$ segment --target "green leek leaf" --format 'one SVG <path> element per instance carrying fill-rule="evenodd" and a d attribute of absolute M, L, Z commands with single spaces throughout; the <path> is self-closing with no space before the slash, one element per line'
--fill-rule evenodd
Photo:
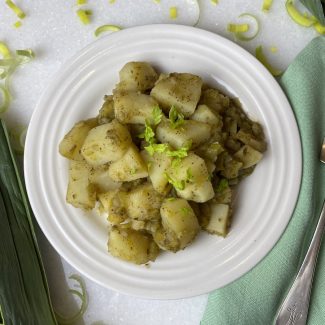
<path fill-rule="evenodd" d="M 316 17 L 318 21 L 321 25 L 325 25 L 325 13 L 324 15 L 325 9 L 324 11 L 325 6 L 325 2 L 320 0 L 301 0 L 301 3 Z"/>

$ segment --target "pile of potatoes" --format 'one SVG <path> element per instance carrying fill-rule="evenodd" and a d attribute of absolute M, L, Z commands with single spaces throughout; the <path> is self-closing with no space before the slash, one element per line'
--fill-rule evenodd
<path fill-rule="evenodd" d="M 261 160 L 266 147 L 263 130 L 259 124 L 250 120 L 242 109 L 238 100 L 229 98 L 218 90 L 205 85 L 200 77 L 189 73 L 158 74 L 148 62 L 128 62 L 120 72 L 120 82 L 116 85 L 112 95 L 106 96 L 97 117 L 76 123 L 59 144 L 59 153 L 69 160 L 69 177 L 66 201 L 75 207 L 85 210 L 97 209 L 101 214 L 105 213 L 109 222 L 108 249 L 113 256 L 138 264 L 154 261 L 161 250 L 176 252 L 185 248 L 192 242 L 201 229 L 210 233 L 226 237 L 231 221 L 231 207 L 234 187 L 245 177 L 252 173 L 257 163 Z"/>

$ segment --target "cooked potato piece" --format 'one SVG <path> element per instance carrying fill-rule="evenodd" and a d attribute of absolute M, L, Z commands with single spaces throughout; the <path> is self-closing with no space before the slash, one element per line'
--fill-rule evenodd
<path fill-rule="evenodd" d="M 209 221 L 207 225 L 204 229 L 208 232 L 212 234 L 216 234 L 225 237 L 227 234 L 230 222 L 231 212 L 229 205 L 225 204 L 221 204 L 213 202 L 209 204 L 210 208 L 210 217 Z"/>
<path fill-rule="evenodd" d="M 205 159 L 209 160 L 213 162 L 216 162 L 217 159 L 219 154 L 220 154 L 225 151 L 224 150 L 223 146 L 218 142 L 217 141 L 215 142 L 204 144 L 198 147 L 195 151 L 197 154 Z"/>
<path fill-rule="evenodd" d="M 174 105 L 185 117 L 188 117 L 194 113 L 197 104 L 201 95 L 202 79 L 195 75 L 187 73 L 172 73 L 167 76 L 157 81 L 154 87 L 151 91 L 151 95 L 159 102 L 168 114 L 170 107 Z"/>
<path fill-rule="evenodd" d="M 153 233 L 153 238 L 156 243 L 162 250 L 166 250 L 174 252 L 176 252 L 181 249 L 180 248 L 180 243 L 177 237 L 176 233 L 173 232 L 166 229 L 165 230 L 161 224 Z"/>
<path fill-rule="evenodd" d="M 222 126 L 222 119 L 218 113 L 214 112 L 206 105 L 202 104 L 203 105 L 198 105 L 198 106 L 194 113 L 191 117 L 192 120 L 194 120 L 212 125 L 213 127 L 217 127 L 221 128 Z"/>
<path fill-rule="evenodd" d="M 116 161 L 122 157 L 132 142 L 131 137 L 127 128 L 121 124 L 117 120 L 113 120 L 112 122 L 98 126 L 92 129 L 88 134 L 82 146 L 81 150 L 81 154 L 89 164 L 93 166 L 97 166 L 111 162 Z"/>
<path fill-rule="evenodd" d="M 262 159 L 263 155 L 263 154 L 249 146 L 248 145 L 244 145 L 241 149 L 234 154 L 234 158 L 239 161 L 243 163 L 242 169 L 243 168 L 248 168 L 254 165 L 255 165 Z"/>
<path fill-rule="evenodd" d="M 211 126 L 208 124 L 192 120 L 185 120 L 183 124 L 176 128 L 173 128 L 171 123 L 166 119 L 161 122 L 157 127 L 156 132 L 157 139 L 161 142 L 170 144 L 173 147 L 178 149 L 184 146 L 190 141 L 192 142 L 192 148 L 196 147 L 210 138 L 211 134 Z"/>
<path fill-rule="evenodd" d="M 114 119 L 115 118 L 114 111 L 114 104 L 113 97 L 112 95 L 106 96 L 108 95 L 105 95 L 104 100 L 105 100 L 101 108 L 97 117 L 98 124 L 100 125 L 108 123 Z"/>
<path fill-rule="evenodd" d="M 141 178 L 148 177 L 148 172 L 147 167 L 141 157 L 140 153 L 135 145 L 131 145 L 122 158 L 112 163 L 109 168 L 109 176 L 115 181 L 119 181 L 123 182 L 128 181 L 132 181 Z"/>
<path fill-rule="evenodd" d="M 184 249 L 189 243 L 193 241 L 198 232 L 200 228 L 196 217 L 191 207 L 187 201 L 183 199 L 176 198 L 168 201 L 168 199 L 164 200 L 160 209 L 162 224 L 164 228 L 167 232 L 175 234 L 175 235 L 179 242 L 179 249 Z"/>
<path fill-rule="evenodd" d="M 89 175 L 91 167 L 84 161 L 70 161 L 69 174 L 69 180 L 66 198 L 66 201 L 75 207 L 80 208 L 84 210 L 89 210 L 95 207 L 96 199 L 96 194 L 94 185 L 89 182 Z"/>
<path fill-rule="evenodd" d="M 109 166 L 107 165 L 103 165 L 101 166 L 96 168 L 92 168 L 90 171 L 89 178 L 90 183 L 94 184 L 96 188 L 96 192 L 106 192 L 108 191 L 117 189 L 121 187 L 122 183 L 114 181 L 109 175 Z"/>
<path fill-rule="evenodd" d="M 229 179 L 233 179 L 237 177 L 238 177 L 239 171 L 242 168 L 243 164 L 243 163 L 234 159 L 229 155 L 229 159 L 227 159 L 224 165 L 224 169 L 222 170 L 220 174 L 226 178 Z"/>
<path fill-rule="evenodd" d="M 136 264 L 143 264 L 155 260 L 159 253 L 159 248 L 153 240 L 151 235 L 147 234 L 131 229 L 121 229 L 117 227 L 112 227 L 109 233 L 108 250 L 113 256 L 120 258 L 127 261 L 132 262 Z"/>
<path fill-rule="evenodd" d="M 202 94 L 202 96 L 200 100 L 200 103 L 206 105 L 213 110 L 217 112 L 221 112 L 225 110 L 229 106 L 230 102 L 229 97 L 226 96 L 221 93 L 216 89 L 209 88 L 205 90 L 204 90 Z"/>
<path fill-rule="evenodd" d="M 220 179 L 216 187 L 215 193 L 215 197 L 213 199 L 214 202 L 219 203 L 230 204 L 232 200 L 232 191 L 231 187 L 230 187 L 227 179 Z"/>
<path fill-rule="evenodd" d="M 165 177 L 165 173 L 171 165 L 172 159 L 165 154 L 156 152 L 153 156 L 150 156 L 147 151 L 143 150 L 141 154 L 148 167 L 149 177 L 152 183 L 154 189 L 159 193 L 165 195 L 168 193 L 171 188 L 171 186 L 168 182 L 167 178 Z"/>
<path fill-rule="evenodd" d="M 159 219 L 159 211 L 163 198 L 159 193 L 154 190 L 153 186 L 149 182 L 139 186 L 130 191 L 128 195 L 128 200 L 127 213 L 130 218 L 138 220 L 154 220 Z"/>
<path fill-rule="evenodd" d="M 108 220 L 113 224 L 118 224 L 124 221 L 128 218 L 126 211 L 128 203 L 127 202 L 128 199 L 127 192 L 119 190 L 112 190 L 98 195 L 99 201 L 104 211 L 108 213 Z"/>
<path fill-rule="evenodd" d="M 152 88 L 158 78 L 157 72 L 153 69 L 151 65 L 146 62 L 129 62 L 123 66 L 119 73 L 120 78 L 120 82 L 117 86 L 117 89 L 138 91 L 142 92 Z"/>
<path fill-rule="evenodd" d="M 62 140 L 59 145 L 59 151 L 61 155 L 71 160 L 83 160 L 81 153 L 80 155 L 80 150 L 89 131 L 97 125 L 97 120 L 93 118 L 87 120 L 76 123 L 70 131 L 66 134 Z"/>
<path fill-rule="evenodd" d="M 153 98 L 151 96 L 135 92 L 121 92 L 114 95 L 114 109 L 116 118 L 122 123 L 137 124 L 145 124 L 146 119 L 151 119 L 153 115 L 153 109 L 158 106 L 157 101 Z"/>
<path fill-rule="evenodd" d="M 210 179 L 208 171 L 204 160 L 195 154 L 190 152 L 187 157 L 183 158 L 176 166 L 169 168 L 168 172 L 167 172 L 171 182 L 177 184 L 175 188 L 179 197 L 201 203 L 210 200 L 214 195 L 213 187 L 209 179 Z"/>

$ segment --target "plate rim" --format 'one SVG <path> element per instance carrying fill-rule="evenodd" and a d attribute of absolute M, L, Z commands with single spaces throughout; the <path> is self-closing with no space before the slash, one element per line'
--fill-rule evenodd
<path fill-rule="evenodd" d="M 149 30 L 163 28 L 162 32 L 169 32 L 173 33 L 177 31 L 188 33 L 194 33 L 209 36 L 213 42 L 223 42 L 226 46 L 234 48 L 238 53 L 243 55 L 257 66 L 268 78 L 282 95 L 288 106 L 292 115 L 295 126 L 296 140 L 299 144 L 298 148 L 297 157 L 298 164 L 297 172 L 299 179 L 297 187 L 297 193 L 295 196 L 295 202 L 285 227 L 278 235 L 276 240 L 268 251 L 253 265 L 241 275 L 238 276 L 230 282 L 224 285 L 228 285 L 251 270 L 265 258 L 274 247 L 285 231 L 293 213 L 298 199 L 302 178 L 302 148 L 299 130 L 294 114 L 290 104 L 281 87 L 260 62 L 252 55 L 240 46 L 221 36 L 205 30 L 188 26 L 168 24 L 154 24 L 149 25 L 134 27 L 120 31 L 117 33 L 107 35 L 89 44 L 66 61 L 55 75 L 51 78 L 49 83 L 45 88 L 33 112 L 30 125 L 35 124 L 40 114 L 42 103 L 46 101 L 50 88 L 62 78 L 71 65 L 79 60 L 89 52 L 100 44 L 110 41 L 116 41 L 122 35 L 145 32 Z M 157 296 L 150 296 L 139 292 L 135 292 L 131 290 L 123 290 L 117 286 L 109 285 L 98 280 L 88 273 L 84 272 L 72 262 L 65 252 L 57 248 L 54 240 L 47 229 L 43 229 L 41 218 L 37 217 L 37 212 L 34 212 L 36 219 L 46 237 L 58 253 L 62 257 L 75 268 L 89 278 L 105 287 L 138 297 L 153 299 L 176 299 L 196 296 L 207 292 L 184 294 L 181 295 L 173 294 L 167 297 Z M 24 159 L 24 167 L 27 193 L 30 194 L 31 189 L 30 184 L 34 180 L 30 179 L 28 171 L 30 167 L 31 157 L 29 157 L 29 149 L 32 145 L 32 129 L 28 128 L 26 139 L 26 151 Z M 32 208 L 37 210 L 36 198 L 29 194 Z M 209 292 L 214 291 L 213 287 Z"/>

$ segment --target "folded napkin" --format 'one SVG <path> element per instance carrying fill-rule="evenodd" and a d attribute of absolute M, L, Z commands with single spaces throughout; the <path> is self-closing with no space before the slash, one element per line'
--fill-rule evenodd
<path fill-rule="evenodd" d="M 306 252 L 325 198 L 325 165 L 318 161 L 322 141 L 325 134 L 325 37 L 319 37 L 312 40 L 306 48 L 300 53 L 281 78 L 280 83 L 290 102 L 296 117 L 300 132 L 303 154 L 303 176 L 299 197 L 292 217 L 282 237 L 271 251 L 256 267 L 236 281 L 223 288 L 217 290 L 210 294 L 205 313 L 201 325 L 264 325 L 273 324 L 276 313 L 299 268 L 303 258 Z M 325 239 L 319 254 L 311 298 L 308 321 L 308 325 L 325 325 Z M 282 109 L 280 106 L 274 109 Z"/>

